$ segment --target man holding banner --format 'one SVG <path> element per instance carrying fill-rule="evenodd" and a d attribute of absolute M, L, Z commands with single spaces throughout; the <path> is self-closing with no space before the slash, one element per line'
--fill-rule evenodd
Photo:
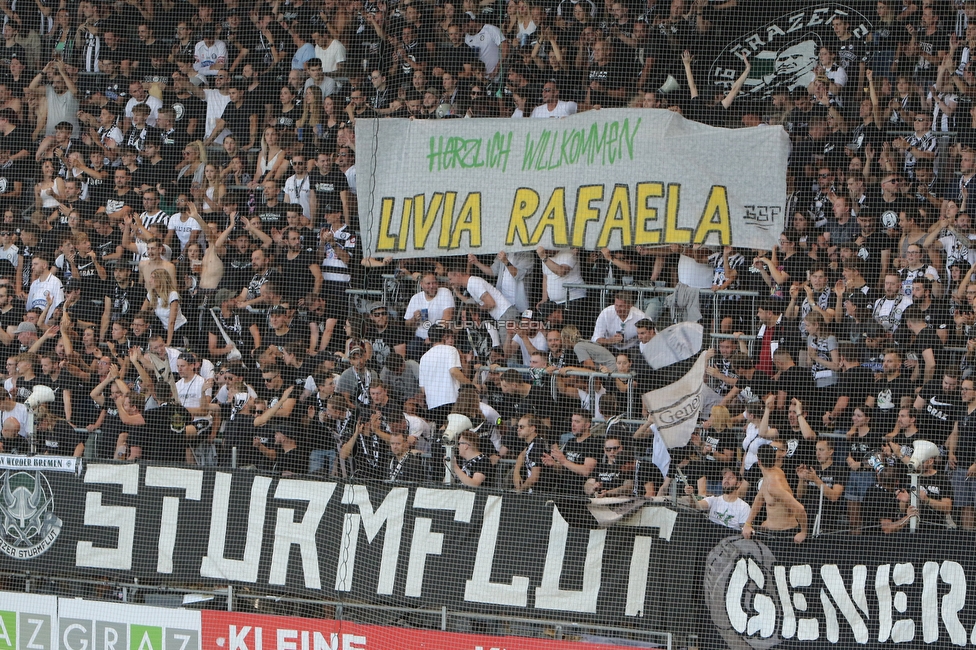
<path fill-rule="evenodd" d="M 448 278 L 456 296 L 462 303 L 470 307 L 486 312 L 497 322 L 502 345 L 507 345 L 511 338 L 511 332 L 505 323 L 518 321 L 520 316 L 516 307 L 512 304 L 494 287 L 482 278 L 471 275 L 464 261 L 456 261 L 454 266 L 448 269 Z M 465 297 L 458 289 L 463 289 L 468 293 Z"/>

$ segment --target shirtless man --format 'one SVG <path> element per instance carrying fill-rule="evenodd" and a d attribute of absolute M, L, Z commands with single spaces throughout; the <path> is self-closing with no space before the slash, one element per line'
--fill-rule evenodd
<path fill-rule="evenodd" d="M 204 254 L 199 284 L 199 288 L 207 293 L 216 291 L 224 273 L 224 263 L 220 256 L 225 252 L 225 244 L 235 227 L 236 219 L 236 212 L 230 216 L 229 226 L 214 241 L 213 236 L 216 232 L 216 228 L 207 227 L 204 231 L 207 242 L 207 248 Z M 195 203 L 189 201 L 188 206 L 194 219 L 199 214 Z"/>
<path fill-rule="evenodd" d="M 803 505 L 795 498 L 782 469 L 776 466 L 776 450 L 773 445 L 764 445 L 758 449 L 757 454 L 763 478 L 748 517 L 742 528 L 743 537 L 749 539 L 754 535 L 754 530 L 752 522 L 765 504 L 767 516 L 761 527 L 765 531 L 774 533 L 794 530 L 799 526 L 799 532 L 794 535 L 793 539 L 798 545 L 807 538 L 807 516 Z"/>
<path fill-rule="evenodd" d="M 147 241 L 147 259 L 144 259 L 139 262 L 139 268 L 140 276 L 143 280 L 148 292 L 149 286 L 149 279 L 153 272 L 158 269 L 164 269 L 169 273 L 173 280 L 174 286 L 178 286 L 175 267 L 173 263 L 162 258 L 162 242 L 158 239 L 154 238 Z"/>

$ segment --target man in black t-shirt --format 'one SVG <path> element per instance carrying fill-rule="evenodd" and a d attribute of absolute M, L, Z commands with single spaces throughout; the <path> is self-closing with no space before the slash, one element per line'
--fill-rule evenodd
<path fill-rule="evenodd" d="M 957 429 L 947 441 L 948 455 L 948 464 L 952 471 L 952 483 L 955 506 L 961 511 L 961 525 L 964 530 L 971 532 L 974 528 L 974 509 L 976 505 L 976 472 L 976 381 L 967 378 L 961 382 L 960 392 L 964 407 Z"/>
<path fill-rule="evenodd" d="M 894 428 L 898 416 L 898 412 L 901 408 L 910 406 L 914 395 L 914 391 L 911 383 L 902 373 L 902 359 L 900 354 L 896 349 L 890 348 L 885 351 L 883 360 L 882 375 L 874 384 L 871 395 L 866 398 L 866 405 L 875 408 L 875 415 L 872 421 L 872 428 L 876 428 L 884 434 L 890 433 Z"/>
<path fill-rule="evenodd" d="M 282 273 L 287 279 L 279 288 L 283 297 L 291 304 L 295 304 L 309 293 L 318 295 L 321 289 L 322 279 L 321 265 L 317 264 L 313 254 L 303 244 L 300 230 L 289 228 L 284 232 L 282 242 L 286 248 L 285 254 L 278 256 Z"/>
<path fill-rule="evenodd" d="M 913 304 L 907 308 L 903 314 L 902 319 L 907 327 L 914 335 L 905 363 L 912 371 L 911 380 L 916 383 L 929 382 L 935 378 L 937 369 L 943 361 L 943 344 L 935 332 L 934 328 L 929 326 L 926 322 L 923 314 L 918 306 Z"/>
<path fill-rule="evenodd" d="M 953 505 L 953 490 L 950 478 L 947 474 L 936 468 L 943 466 L 944 462 L 941 456 L 936 456 L 925 461 L 919 469 L 918 488 L 919 524 L 944 530 L 947 522 L 946 517 L 952 513 Z"/>
<path fill-rule="evenodd" d="M 0 210 L 5 210 L 9 208 L 15 208 L 19 206 L 23 193 L 23 181 L 25 177 L 25 172 L 21 163 L 11 160 L 9 150 L 2 148 L 5 143 L 0 143 Z"/>
<path fill-rule="evenodd" d="M 527 414 L 518 419 L 517 434 L 524 447 L 518 456 L 513 474 L 514 489 L 518 492 L 533 491 L 548 492 L 550 488 L 550 476 L 553 471 L 544 465 L 543 456 L 551 448 L 545 438 L 540 435 L 539 428 L 541 424 L 539 418 L 532 414 Z"/>
<path fill-rule="evenodd" d="M 543 463 L 555 473 L 554 489 L 566 494 L 582 495 L 584 482 L 590 477 L 602 456 L 601 439 L 591 436 L 591 414 L 584 410 L 579 410 L 571 416 L 571 432 L 574 437 L 560 446 L 554 443 L 548 453 L 543 454 Z"/>
<path fill-rule="evenodd" d="M 334 152 L 326 150 L 318 153 L 315 164 L 309 175 L 312 190 L 309 196 L 311 221 L 313 225 L 320 223 L 320 219 L 324 214 L 341 209 L 345 223 L 350 224 L 350 189 L 346 175 L 334 165 Z"/>
<path fill-rule="evenodd" d="M 817 521 L 820 533 L 827 533 L 847 530 L 846 508 L 845 501 L 840 498 L 848 481 L 849 471 L 845 464 L 834 462 L 834 450 L 832 442 L 827 438 L 816 441 L 816 463 L 810 466 L 801 465 L 795 470 L 798 478 L 796 495 L 813 521 L 814 534 L 817 534 Z"/>
<path fill-rule="evenodd" d="M 230 86 L 228 93 L 230 100 L 212 132 L 211 138 L 206 139 L 205 144 L 211 144 L 213 139 L 227 128 L 236 139 L 242 150 L 248 150 L 254 147 L 257 141 L 258 121 L 257 116 L 259 112 L 257 104 L 248 98 L 245 85 L 241 82 L 236 82 Z"/>
<path fill-rule="evenodd" d="M 943 445 L 951 433 L 956 422 L 964 416 L 965 410 L 959 390 L 959 371 L 955 368 L 946 368 L 942 374 L 941 380 L 937 379 L 928 382 L 922 387 L 914 401 L 913 407 L 921 413 L 919 425 L 920 430 L 925 431 L 927 435 L 931 435 L 930 440 L 936 444 Z"/>
<path fill-rule="evenodd" d="M 399 319 L 391 319 L 386 305 L 377 303 L 370 307 L 370 322 L 365 335 L 366 339 L 371 343 L 373 351 L 371 362 L 377 370 L 383 368 L 391 354 L 398 354 L 404 358 L 406 354 L 406 345 L 410 336 Z"/>

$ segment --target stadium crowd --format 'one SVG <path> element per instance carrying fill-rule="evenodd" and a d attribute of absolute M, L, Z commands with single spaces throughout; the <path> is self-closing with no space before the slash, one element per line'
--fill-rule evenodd
<path fill-rule="evenodd" d="M 976 229 L 967 186 L 976 175 L 975 2 L 937 0 L 850 2 L 874 25 L 866 36 L 843 11 L 830 16 L 815 57 L 797 67 L 784 48 L 771 73 L 754 72 L 749 47 L 740 49 L 735 73 L 716 86 L 708 70 L 724 43 L 808 2 L 758 4 L 741 0 L 383 1 L 67 2 L 4 2 L 0 74 L 0 351 L 6 363 L 0 413 L 4 453 L 48 453 L 130 461 L 252 467 L 260 471 L 394 481 L 442 481 L 579 495 L 656 497 L 680 480 L 692 503 L 723 525 L 748 528 L 766 504 L 766 529 L 832 532 L 897 532 L 918 515 L 925 524 L 973 529 L 976 500 L 976 362 Z M 619 250 L 538 250 L 478 256 L 394 260 L 363 251 L 358 222 L 355 125 L 358 118 L 546 118 L 621 107 L 671 111 L 719 127 L 783 126 L 792 140 L 785 229 L 772 251 L 677 245 Z M 685 315 L 715 334 L 703 421 L 688 448 L 675 449 L 668 477 L 651 461 L 653 430 L 640 414 L 640 395 L 663 382 L 643 351 L 670 320 L 654 291 L 674 288 Z M 941 457 L 927 459 L 914 501 L 905 474 L 916 440 L 939 444 Z M 53 388 L 56 400 L 38 409 L 32 438 L 24 403 L 38 384 Z M 628 285 L 606 306 L 588 285 Z"/>

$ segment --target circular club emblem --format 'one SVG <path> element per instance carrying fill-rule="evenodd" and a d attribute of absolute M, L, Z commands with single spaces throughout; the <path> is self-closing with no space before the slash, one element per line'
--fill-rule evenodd
<path fill-rule="evenodd" d="M 19 560 L 29 560 L 45 553 L 54 543 L 61 533 L 62 521 L 56 516 L 53 492 L 47 479 L 42 472 L 5 471 L 0 479 L 0 518 L 2 522 L 0 533 L 0 552 Z"/>

